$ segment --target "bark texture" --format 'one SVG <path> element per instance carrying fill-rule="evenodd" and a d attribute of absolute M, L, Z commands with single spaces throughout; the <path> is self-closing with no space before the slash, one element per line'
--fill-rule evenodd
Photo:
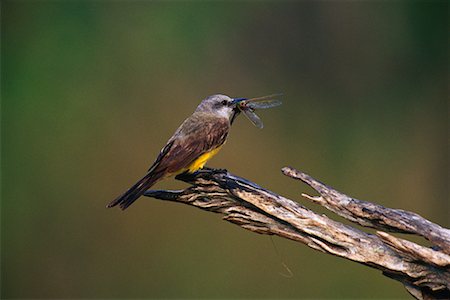
<path fill-rule="evenodd" d="M 281 171 L 289 177 L 300 180 L 310 186 L 318 192 L 318 196 L 301 195 L 306 198 L 351 221 L 360 225 L 377 229 L 376 235 L 365 232 L 359 229 L 333 220 L 318 214 L 291 200 L 263 188 L 252 182 L 229 173 L 225 170 L 205 169 L 191 175 L 181 174 L 176 178 L 192 185 L 184 190 L 171 191 L 167 190 L 149 190 L 144 194 L 149 197 L 183 203 L 209 211 L 222 214 L 224 219 L 256 233 L 276 235 L 302 243 L 314 249 L 360 263 L 381 270 L 383 274 L 402 283 L 411 295 L 418 299 L 450 299 L 450 230 L 433 223 L 414 213 L 398 209 L 387 208 L 373 203 L 352 198 L 316 180 L 310 176 L 293 168 L 285 167 Z M 384 231 L 412 234 L 422 236 L 434 246 L 426 247 L 394 236 Z"/>

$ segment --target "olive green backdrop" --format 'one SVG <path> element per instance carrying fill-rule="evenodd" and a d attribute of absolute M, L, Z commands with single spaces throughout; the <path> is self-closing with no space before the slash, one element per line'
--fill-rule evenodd
<path fill-rule="evenodd" d="M 259 113 L 266 124 L 264 130 L 256 129 L 243 116 L 235 123 L 226 146 L 208 165 L 227 169 L 322 213 L 325 211 L 301 198 L 300 192 L 312 192 L 305 185 L 283 176 L 279 169 L 287 164 L 302 170 L 352 196 L 389 206 L 413 211 L 448 227 L 448 6 L 445 1 L 309 2 L 235 1 L 231 2 L 177 1 L 1 1 L 2 101 L 1 298 L 404 298 L 409 296 L 401 285 L 364 266 L 317 252 L 294 242 L 251 233 L 221 220 L 220 216 L 182 205 L 143 198 L 124 212 L 104 206 L 142 176 L 168 138 L 204 97 L 219 92 L 235 97 L 249 97 L 284 92 L 284 106 Z M 186 186 L 172 179 L 159 183 L 156 188 L 178 188 Z M 287 278 L 283 262 L 293 271 L 293 277 Z"/>

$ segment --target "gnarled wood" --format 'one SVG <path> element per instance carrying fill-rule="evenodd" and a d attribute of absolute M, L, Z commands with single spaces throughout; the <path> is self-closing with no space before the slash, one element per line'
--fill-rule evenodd
<path fill-rule="evenodd" d="M 304 196 L 322 205 L 328 209 L 360 225 L 389 231 L 415 234 L 425 237 L 439 249 L 437 250 L 421 246 L 380 231 L 374 235 L 330 219 L 324 215 L 320 215 L 291 200 L 267 190 L 247 180 L 231 174 L 224 170 L 205 169 L 192 175 L 183 175 L 176 178 L 192 184 L 189 188 L 177 191 L 157 190 L 148 190 L 145 195 L 154 198 L 188 204 L 205 210 L 223 214 L 225 220 L 257 233 L 266 234 L 273 234 L 303 243 L 317 250 L 352 260 L 380 270 L 387 276 L 403 283 L 409 292 L 418 299 L 441 298 L 450 298 L 450 231 L 413 213 L 402 210 L 386 208 L 376 204 L 351 198 L 323 184 L 306 174 L 291 168 L 283 168 L 283 174 L 301 180 L 316 190 L 321 195 L 317 197 Z"/>
<path fill-rule="evenodd" d="M 300 180 L 314 188 L 321 196 L 313 197 L 303 194 L 304 197 L 313 201 L 349 220 L 358 223 L 363 226 L 386 230 L 391 232 L 408 233 L 419 235 L 427 239 L 440 248 L 445 253 L 450 254 L 450 230 L 444 228 L 425 219 L 418 214 L 403 210 L 387 208 L 377 204 L 352 198 L 333 189 L 314 179 L 308 175 L 291 168 L 286 167 L 281 170 L 287 176 Z"/>

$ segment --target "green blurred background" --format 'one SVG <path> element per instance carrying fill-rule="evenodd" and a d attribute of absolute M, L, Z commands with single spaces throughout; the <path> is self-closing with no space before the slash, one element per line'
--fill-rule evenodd
<path fill-rule="evenodd" d="M 254 97 L 283 91 L 284 106 L 260 113 L 266 126 L 260 131 L 242 117 L 234 125 L 227 145 L 208 165 L 227 169 L 321 213 L 325 211 L 301 198 L 300 192 L 313 193 L 305 185 L 281 175 L 280 168 L 289 164 L 352 196 L 392 207 L 414 211 L 448 228 L 448 3 L 443 1 L 343 2 L 299 2 L 113 1 L 2 1 L 2 107 L 1 298 L 403 298 L 409 296 L 400 284 L 382 276 L 380 272 L 352 262 L 316 252 L 303 245 L 273 237 L 258 235 L 221 220 L 220 216 L 186 206 L 144 198 L 124 212 L 104 206 L 142 176 L 170 135 L 205 96 L 221 92 L 234 97 Z M 186 186 L 172 179 L 159 183 L 156 188 L 178 188 Z M 291 279 L 284 276 L 283 260 L 295 275 Z"/>

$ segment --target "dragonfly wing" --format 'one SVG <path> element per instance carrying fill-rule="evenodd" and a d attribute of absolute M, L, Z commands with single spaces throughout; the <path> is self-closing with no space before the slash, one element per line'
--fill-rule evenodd
<path fill-rule="evenodd" d="M 262 100 L 264 101 L 254 102 L 247 102 L 246 105 L 252 109 L 265 109 L 275 107 L 280 105 L 283 103 L 279 100 Z"/>
<path fill-rule="evenodd" d="M 279 94 L 273 94 L 265 96 L 252 98 L 246 100 L 246 102 L 251 102 L 255 101 L 256 102 L 266 100 L 273 100 L 279 98 L 284 95 L 281 93 L 277 93 Z"/>
<path fill-rule="evenodd" d="M 273 94 L 271 95 L 244 100 L 238 104 L 238 109 L 243 112 L 246 117 L 257 127 L 261 129 L 263 128 L 263 122 L 259 117 L 254 111 L 258 109 L 265 109 L 275 107 L 280 105 L 283 103 L 279 100 L 276 99 L 283 95 L 281 94 Z"/>
<path fill-rule="evenodd" d="M 244 109 L 243 112 L 246 117 L 257 127 L 261 129 L 263 128 L 263 123 L 261 119 L 252 111 L 254 110 L 248 109 Z"/>

